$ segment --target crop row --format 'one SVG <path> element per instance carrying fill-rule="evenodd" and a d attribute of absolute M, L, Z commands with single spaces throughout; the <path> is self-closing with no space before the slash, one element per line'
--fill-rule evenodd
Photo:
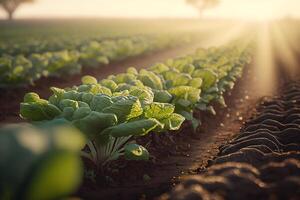
<path fill-rule="evenodd" d="M 175 35 L 169 36 L 165 35 L 147 36 L 134 36 L 123 38 L 110 39 L 99 41 L 91 39 L 83 42 L 77 46 L 76 42 L 72 45 L 63 43 L 59 46 L 66 45 L 60 50 L 53 52 L 49 46 L 44 47 L 41 45 L 36 45 L 40 48 L 48 48 L 48 50 L 40 53 L 16 54 L 11 55 L 5 50 L 5 54 L 1 55 L 0 60 L 0 87 L 5 87 L 9 86 L 13 87 L 29 83 L 31 84 L 42 77 L 78 74 L 82 71 L 82 66 L 87 67 L 97 67 L 108 64 L 112 61 L 115 61 L 130 57 L 139 55 L 154 51 L 187 43 L 191 40 L 188 35 Z M 20 49 L 29 49 L 25 46 Z"/>
<path fill-rule="evenodd" d="M 220 152 L 217 158 L 211 162 L 211 166 L 201 175 L 188 178 L 180 184 L 170 193 L 162 196 L 161 199 L 172 199 L 176 200 L 193 199 L 294 199 L 298 199 L 300 195 L 300 118 L 300 84 L 299 83 L 291 83 L 287 85 L 281 97 L 268 101 L 263 102 L 258 109 L 258 114 L 245 124 L 239 135 L 228 144 L 221 147 Z"/>
<path fill-rule="evenodd" d="M 149 68 L 138 71 L 132 67 L 125 73 L 110 76 L 105 79 L 98 81 L 95 77 L 88 76 L 82 77 L 82 85 L 62 89 L 51 87 L 53 94 L 48 100 L 42 99 L 35 93 L 29 93 L 25 95 L 24 100 L 20 107 L 20 115 L 24 118 L 39 126 L 48 127 L 47 131 L 61 131 L 61 128 L 50 128 L 65 122 L 83 132 L 87 139 L 85 147 L 81 152 L 81 156 L 91 160 L 97 167 L 96 171 L 106 169 L 110 162 L 118 159 L 137 160 L 149 160 L 149 153 L 147 149 L 134 141 L 138 138 L 145 136 L 150 132 L 161 133 L 179 129 L 185 120 L 192 122 L 195 131 L 201 122 L 193 117 L 193 112 L 197 109 L 214 113 L 212 103 L 218 102 L 225 106 L 223 94 L 234 86 L 235 82 L 242 74 L 244 66 L 250 62 L 249 47 L 228 45 L 221 48 L 199 49 L 193 54 L 180 58 L 167 60 L 166 62 L 157 64 Z M 72 140 L 74 136 L 55 132 L 51 142 L 52 149 L 69 147 L 78 153 L 83 140 Z M 64 195 L 77 186 L 75 181 L 70 184 L 71 181 L 66 183 L 69 190 L 56 191 L 55 195 Z M 44 158 L 43 150 L 41 154 L 34 154 L 34 157 Z M 11 195 L 18 191 L 18 187 L 11 188 Z M 22 145 L 26 140 L 17 141 L 16 145 Z M 39 198 L 49 195 L 41 192 Z M 34 180 L 30 179 L 28 183 L 33 184 Z M 26 190 L 21 192 L 28 192 L 26 187 L 22 187 Z M 44 182 L 48 181 L 45 176 Z M 8 147 L 13 148 L 14 144 Z M 66 171 L 68 166 L 64 166 Z M 34 144 L 30 143 L 29 147 Z M 27 139 L 31 137 L 27 135 Z M 20 176 L 19 180 L 23 180 Z"/>

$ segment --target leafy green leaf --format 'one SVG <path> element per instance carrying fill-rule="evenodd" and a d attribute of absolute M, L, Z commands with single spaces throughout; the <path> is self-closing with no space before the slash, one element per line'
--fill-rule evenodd
<path fill-rule="evenodd" d="M 136 136 L 142 136 L 147 134 L 152 130 L 153 130 L 158 126 L 162 126 L 162 124 L 155 119 L 141 119 L 143 120 L 138 120 L 130 122 L 122 123 L 112 127 L 106 129 L 100 134 L 103 135 L 110 135 L 114 137 L 123 137 L 135 135 Z"/>
<path fill-rule="evenodd" d="M 182 123 L 186 120 L 185 119 L 183 116 L 176 113 L 172 113 L 168 118 L 162 120 L 161 123 L 165 124 L 164 125 L 164 130 L 177 130 L 181 127 Z"/>
<path fill-rule="evenodd" d="M 169 118 L 172 113 L 174 112 L 175 108 L 175 106 L 171 104 L 165 103 L 159 103 L 155 102 L 149 105 L 144 108 L 144 114 L 146 118 L 154 118 L 160 120 L 160 119 Z"/>
<path fill-rule="evenodd" d="M 20 116 L 25 119 L 33 121 L 49 120 L 54 118 L 59 115 L 60 115 L 61 111 L 55 106 L 51 104 L 47 104 L 36 102 L 32 102 L 34 103 L 21 103 L 20 106 Z"/>
<path fill-rule="evenodd" d="M 130 95 L 138 97 L 140 101 L 142 104 L 143 105 L 147 105 L 152 103 L 154 98 L 154 95 L 151 89 L 141 88 L 135 86 L 133 87 L 132 87 L 129 93 Z"/>
<path fill-rule="evenodd" d="M 63 110 L 62 114 L 61 112 L 61 117 L 62 117 L 70 121 L 73 119 L 73 115 L 75 111 L 76 110 L 72 107 L 65 107 Z"/>
<path fill-rule="evenodd" d="M 169 89 L 170 94 L 171 94 L 177 98 L 178 99 L 182 99 L 190 101 L 192 103 L 196 103 L 200 100 L 200 96 L 201 90 L 193 87 L 187 86 L 180 86 L 176 87 Z"/>
<path fill-rule="evenodd" d="M 202 82 L 203 82 L 201 78 L 194 78 L 189 81 L 188 85 L 193 87 L 196 88 L 201 88 L 202 84 Z"/>
<path fill-rule="evenodd" d="M 113 80 L 105 79 L 104 79 L 100 82 L 101 84 L 102 85 L 108 88 L 112 91 L 115 91 L 118 86 Z"/>
<path fill-rule="evenodd" d="M 85 117 L 91 113 L 93 111 L 88 107 L 81 107 L 77 109 L 74 113 L 72 117 L 74 120 L 80 119 Z"/>
<path fill-rule="evenodd" d="M 130 160 L 149 160 L 149 151 L 148 153 L 147 149 L 140 145 L 134 144 L 126 144 L 124 150 L 125 148 L 125 159 Z"/>
<path fill-rule="evenodd" d="M 200 70 L 195 70 L 193 74 L 193 77 L 197 78 L 197 77 L 202 79 L 203 81 L 202 88 L 204 91 L 208 89 L 213 86 L 217 82 L 218 78 L 217 74 L 210 70 L 206 69 L 202 69 Z"/>
<path fill-rule="evenodd" d="M 31 92 L 32 93 L 27 93 L 24 97 L 24 103 L 38 102 L 40 99 L 39 95 L 35 93 Z"/>
<path fill-rule="evenodd" d="M 154 101 L 157 102 L 166 103 L 170 103 L 172 99 L 172 95 L 166 90 L 154 90 Z"/>
<path fill-rule="evenodd" d="M 162 90 L 163 88 L 163 84 L 161 79 L 154 73 L 150 71 L 148 71 L 144 69 L 143 68 L 140 72 L 139 77 L 138 75 L 139 80 L 143 82 L 144 85 L 149 87 L 153 89 Z"/>
<path fill-rule="evenodd" d="M 169 67 L 166 65 L 162 63 L 159 63 L 155 65 L 150 67 L 149 69 L 153 72 L 157 73 L 159 74 L 169 70 Z"/>
<path fill-rule="evenodd" d="M 75 127 L 76 127 L 84 133 L 91 139 L 92 139 L 98 134 L 106 128 L 113 126 L 117 123 L 117 119 L 116 115 L 109 113 L 100 113 L 92 111 L 90 114 L 85 117 L 81 119 L 76 120 L 72 122 Z"/>
<path fill-rule="evenodd" d="M 137 75 L 138 73 L 138 72 L 135 67 L 130 67 L 127 69 L 127 73 Z"/>
<path fill-rule="evenodd" d="M 120 97 L 119 97 L 117 101 L 115 102 L 110 106 L 104 109 L 103 110 L 104 113 L 111 113 L 115 114 L 118 118 L 119 122 L 122 122 L 130 120 L 130 119 L 135 118 L 141 115 L 142 115 L 143 111 L 141 104 L 138 98 L 134 96 L 124 96 Z"/>
<path fill-rule="evenodd" d="M 73 107 L 71 108 L 75 109 L 79 108 L 78 102 L 73 100 L 68 99 L 64 99 L 62 100 L 61 100 L 59 104 L 59 108 L 62 110 L 66 107 Z"/>
<path fill-rule="evenodd" d="M 104 109 L 110 107 L 113 103 L 110 97 L 106 95 L 102 94 L 98 94 L 98 95 L 93 96 L 92 101 L 90 103 L 90 107 L 93 111 L 102 112 L 103 110 Z"/>
<path fill-rule="evenodd" d="M 81 78 L 82 84 L 97 84 L 98 82 L 96 78 L 92 76 L 87 75 L 85 76 L 84 76 Z"/>
<path fill-rule="evenodd" d="M 181 114 L 186 120 L 191 121 L 194 132 L 195 132 L 200 125 L 201 125 L 201 121 L 195 118 L 194 119 L 193 113 L 184 111 L 182 111 L 178 114 Z"/>
<path fill-rule="evenodd" d="M 55 199 L 70 194 L 77 189 L 80 184 L 83 173 L 83 168 L 80 157 L 78 157 L 75 153 L 62 150 L 51 153 L 44 157 L 37 165 L 37 170 L 32 173 L 30 179 L 23 189 L 24 193 L 22 194 L 22 198 L 33 200 L 48 199 Z M 65 177 L 62 180 L 61 177 Z"/>

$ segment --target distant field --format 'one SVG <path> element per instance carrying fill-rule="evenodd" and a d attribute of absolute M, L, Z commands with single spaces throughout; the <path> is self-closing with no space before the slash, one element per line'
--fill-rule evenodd
<path fill-rule="evenodd" d="M 81 73 L 83 67 L 91 67 L 95 68 L 108 63 L 143 54 L 198 41 L 205 40 L 207 36 L 212 37 L 213 34 L 220 34 L 220 31 L 231 26 L 229 22 L 224 23 L 220 22 L 203 22 L 196 20 L 129 20 L 104 19 L 100 20 L 23 20 L 12 22 L 0 21 L 1 30 L 0 35 L 0 87 L 17 86 L 29 84 L 43 77 L 54 76 L 71 75 Z"/>
<path fill-rule="evenodd" d="M 217 21 L 208 21 L 204 22 L 199 20 L 169 20 L 165 19 L 149 20 L 142 19 L 138 20 L 122 19 L 109 19 L 87 20 L 79 19 L 77 20 L 19 20 L 15 22 L 0 21 L 0 25 L 1 29 L 0 34 L 0 41 L 5 42 L 18 39 L 23 40 L 29 39 L 33 37 L 37 39 L 51 36 L 56 37 L 64 37 L 68 36 L 75 37 L 85 35 L 85 37 L 91 37 L 95 36 L 112 37 L 136 34 L 157 33 L 184 32 L 189 32 L 219 29 L 228 26 L 231 22 Z"/>

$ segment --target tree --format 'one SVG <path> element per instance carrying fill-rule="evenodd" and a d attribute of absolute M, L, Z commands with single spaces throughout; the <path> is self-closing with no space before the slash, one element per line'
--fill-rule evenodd
<path fill-rule="evenodd" d="M 187 3 L 193 6 L 197 9 L 198 9 L 200 16 L 202 16 L 202 15 L 204 11 L 204 10 L 209 9 L 215 7 L 219 4 L 220 1 L 218 0 L 186 0 Z"/>
<path fill-rule="evenodd" d="M 17 8 L 23 3 L 33 2 L 35 0 L 0 0 L 0 4 L 5 11 L 6 11 L 8 15 L 8 19 L 11 20 L 13 19 L 13 15 Z"/>

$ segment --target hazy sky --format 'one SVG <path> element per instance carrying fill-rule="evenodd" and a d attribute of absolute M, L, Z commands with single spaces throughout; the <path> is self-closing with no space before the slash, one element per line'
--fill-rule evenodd
<path fill-rule="evenodd" d="M 104 16 L 109 17 L 141 17 L 145 18 L 162 17 L 197 17 L 197 11 L 191 7 L 185 4 L 185 0 L 36 0 L 37 3 L 22 5 L 16 13 L 17 18 L 30 17 L 38 18 L 41 17 L 100 17 Z M 300 0 L 221 0 L 221 4 L 216 8 L 208 11 L 205 15 L 208 17 L 216 17 L 237 18 L 250 19 L 275 18 L 289 15 L 300 17 Z M 0 17 L 5 17 L 4 13 L 1 9 L 0 13 Z"/>

